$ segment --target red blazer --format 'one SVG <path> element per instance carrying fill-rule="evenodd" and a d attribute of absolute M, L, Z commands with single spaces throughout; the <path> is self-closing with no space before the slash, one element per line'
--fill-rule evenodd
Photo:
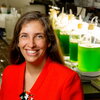
<path fill-rule="evenodd" d="M 80 79 L 77 73 L 72 70 L 71 69 L 67 67 L 52 61 L 49 59 L 48 59 L 41 73 L 33 86 L 30 91 L 34 98 L 34 100 L 83 100 L 83 94 Z M 19 65 L 10 65 L 6 67 L 3 73 L 1 88 L 0 95 L 0 100 L 21 100 L 19 96 L 24 90 L 24 77 L 25 67 L 26 63 L 25 62 Z"/>

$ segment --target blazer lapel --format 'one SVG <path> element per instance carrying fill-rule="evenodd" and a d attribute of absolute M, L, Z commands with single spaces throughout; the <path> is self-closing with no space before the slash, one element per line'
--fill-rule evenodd
<path fill-rule="evenodd" d="M 24 76 L 25 72 L 26 63 L 25 62 L 21 64 L 17 67 L 19 67 L 18 76 L 18 82 L 17 80 L 18 84 L 18 91 L 17 89 L 19 96 L 24 90 L 24 78 L 25 74 Z"/>
<path fill-rule="evenodd" d="M 30 91 L 31 93 L 35 95 L 36 94 L 43 83 L 43 82 L 45 79 L 48 73 L 48 67 L 51 61 L 51 60 L 52 59 L 48 58 L 45 65 L 44 66 L 44 67 L 38 78 L 33 86 Z"/>

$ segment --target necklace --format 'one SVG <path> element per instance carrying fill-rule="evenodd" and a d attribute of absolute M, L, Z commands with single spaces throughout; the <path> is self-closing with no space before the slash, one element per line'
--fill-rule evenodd
<path fill-rule="evenodd" d="M 21 94 L 20 95 L 21 100 L 34 100 L 33 95 L 29 92 L 25 91 Z"/>

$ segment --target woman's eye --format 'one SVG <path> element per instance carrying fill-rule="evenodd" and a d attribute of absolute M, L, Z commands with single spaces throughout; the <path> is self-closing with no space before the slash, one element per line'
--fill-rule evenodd
<path fill-rule="evenodd" d="M 37 35 L 37 38 L 44 38 L 44 35 Z"/>
<path fill-rule="evenodd" d="M 19 37 L 23 38 L 28 36 L 27 35 L 22 35 Z"/>

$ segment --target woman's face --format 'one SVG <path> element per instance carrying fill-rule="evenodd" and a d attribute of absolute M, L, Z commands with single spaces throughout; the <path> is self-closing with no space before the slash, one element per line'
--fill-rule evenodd
<path fill-rule="evenodd" d="M 44 28 L 39 21 L 33 21 L 29 22 L 23 25 L 21 30 L 19 34 L 19 41 L 18 46 L 20 49 L 20 50 L 26 61 L 26 62 L 35 63 L 39 63 L 39 61 L 44 59 L 45 57 L 46 59 L 46 51 L 49 46 L 51 46 L 47 43 L 46 34 L 45 32 L 44 34 Z"/>

